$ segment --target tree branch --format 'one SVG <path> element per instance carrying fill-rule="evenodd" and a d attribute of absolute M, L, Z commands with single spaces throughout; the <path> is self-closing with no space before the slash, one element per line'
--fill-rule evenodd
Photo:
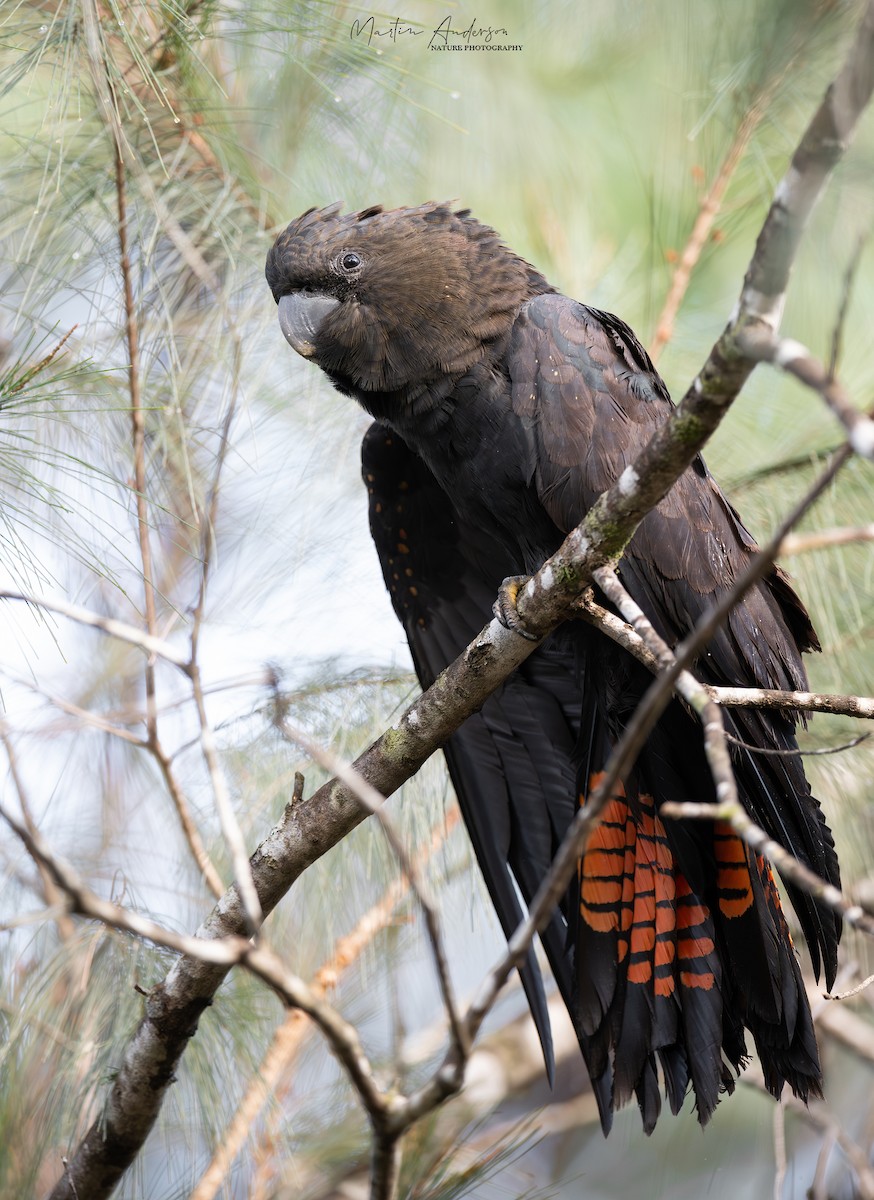
<path fill-rule="evenodd" d="M 716 702 L 725 707 L 771 708 L 853 716 L 862 719 L 874 719 L 874 697 L 812 693 L 762 688 L 747 688 L 702 684 Z M 630 653 L 656 676 L 659 672 L 660 665 L 657 657 L 629 624 L 594 601 L 588 592 L 575 605 L 575 614 L 593 625 Z M 789 539 L 785 537 L 781 546 Z"/>
<path fill-rule="evenodd" d="M 777 867 L 781 875 L 842 917 L 844 922 L 874 937 L 874 919 L 862 907 L 847 900 L 840 890 L 823 880 L 757 826 L 738 802 L 724 802 L 713 804 L 686 802 L 668 802 L 662 805 L 661 811 L 665 816 L 676 819 L 725 821 L 755 852 L 766 857 Z"/>
<path fill-rule="evenodd" d="M 169 643 L 115 618 L 107 617 L 63 600 L 9 590 L 0 590 L 0 599 L 16 600 L 68 618 L 80 624 L 97 629 L 107 635 L 142 649 L 147 655 L 154 655 L 179 668 L 187 674 L 189 666 L 188 656 L 177 650 Z"/>
<path fill-rule="evenodd" d="M 854 407 L 843 387 L 824 365 L 802 344 L 792 339 L 778 337 L 762 327 L 752 330 L 745 330 L 739 336 L 739 344 L 749 360 L 772 363 L 794 377 L 805 386 L 818 393 L 847 431 L 850 447 L 862 457 L 874 459 L 874 421 Z"/>
<path fill-rule="evenodd" d="M 350 788 L 368 813 L 376 817 L 388 841 L 415 898 L 423 914 L 441 994 L 448 1020 L 454 1051 L 459 1060 L 466 1060 L 470 1049 L 455 999 L 436 903 L 416 865 L 404 846 L 385 808 L 385 797 L 365 780 L 352 766 L 293 726 L 284 717 L 277 726 L 286 738 L 302 747 L 321 766 Z"/>
<path fill-rule="evenodd" d="M 249 1087 L 234 1117 L 221 1136 L 209 1165 L 190 1194 L 189 1200 L 213 1200 L 266 1101 L 271 1094 L 275 1094 L 281 1112 L 283 1091 L 281 1081 L 309 1028 L 300 1010 L 293 1009 L 275 1033 L 270 1046 L 254 1073 Z M 346 971 L 379 932 L 390 924 L 398 907 L 409 894 L 406 880 L 402 874 L 390 883 L 380 899 L 359 919 L 353 930 L 339 939 L 327 961 L 318 969 L 310 985 L 314 992 L 323 996 L 336 987 L 340 974 Z M 430 836 L 415 855 L 415 868 L 421 870 L 445 841 L 460 819 L 460 811 L 455 805 L 432 830 Z M 304 779 L 300 776 L 301 792 Z"/>

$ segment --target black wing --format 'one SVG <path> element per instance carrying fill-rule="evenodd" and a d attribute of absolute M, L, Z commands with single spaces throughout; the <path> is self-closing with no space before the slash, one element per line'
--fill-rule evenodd
<path fill-rule="evenodd" d="M 515 325 L 508 356 L 514 410 L 529 426 L 537 468 L 533 483 L 544 507 L 563 533 L 576 526 L 597 498 L 632 463 L 672 408 L 667 390 L 631 329 L 617 318 L 558 295 L 544 295 L 526 303 Z M 756 550 L 756 544 L 698 456 L 660 504 L 641 521 L 618 570 L 625 586 L 669 644 L 677 644 L 706 610 L 719 601 Z M 805 691 L 808 683 L 800 652 L 820 647 L 805 609 L 781 571 L 776 567 L 764 581 L 750 589 L 695 666 L 706 683 Z M 742 798 L 756 822 L 817 874 L 838 886 L 839 870 L 832 837 L 817 801 L 812 797 L 799 756 L 775 757 L 739 751 L 733 756 Z M 829 987 L 834 979 L 840 920 L 790 884 L 788 889 L 806 936 L 817 976 L 822 958 Z M 726 718 L 731 732 L 750 745 L 783 750 L 795 747 L 793 719 L 778 711 L 738 710 Z"/>
<path fill-rule="evenodd" d="M 574 813 L 576 790 L 575 752 L 581 701 L 572 660 L 556 644 L 543 646 L 450 740 L 445 749 L 450 773 L 482 873 L 505 934 L 508 938 L 524 917 L 516 888 L 527 904 L 531 900 Z M 405 629 L 419 679 L 424 689 L 453 661 L 491 618 L 491 607 L 504 574 L 493 544 L 478 530 L 461 520 L 425 465 L 394 432 L 377 423 L 369 428 L 362 446 L 363 472 L 369 495 L 371 530 L 394 607 Z M 539 968 L 532 950 L 520 972 L 552 1080 L 553 1056 L 549 1021 Z M 558 913 L 541 937 L 554 974 L 568 1005 L 573 991 L 566 922 Z"/>

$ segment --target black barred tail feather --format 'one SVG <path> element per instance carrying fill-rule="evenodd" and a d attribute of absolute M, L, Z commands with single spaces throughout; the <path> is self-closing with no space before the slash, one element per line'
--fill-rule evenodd
<path fill-rule="evenodd" d="M 642 792 L 630 797 L 621 786 L 611 798 L 579 864 L 580 916 L 575 959 L 578 1027 L 592 1074 L 610 1079 L 609 1106 L 601 1110 L 602 1125 L 608 1131 L 613 1112 L 636 1093 L 647 1133 L 653 1130 L 661 1108 L 655 1063 L 661 1061 L 670 1108 L 677 1113 L 691 1079 L 701 1121 L 708 1119 L 717 1101 L 720 1088 L 728 1084 L 721 1061 L 722 1025 L 722 965 L 716 949 L 713 919 L 678 867 L 651 795 Z M 601 782 L 601 774 L 590 777 L 590 793 Z"/>
<path fill-rule="evenodd" d="M 674 822 L 661 821 L 653 796 L 639 786 L 619 786 L 612 795 L 580 861 L 578 871 L 579 905 L 572 1014 L 598 1098 L 603 1129 L 609 1132 L 613 1112 L 636 1094 L 647 1134 L 654 1128 L 661 1109 L 657 1064 L 672 1113 L 679 1111 L 690 1083 L 700 1123 L 706 1125 L 723 1092 L 733 1092 L 735 1076 L 749 1059 L 743 1027 L 752 1033 L 770 1092 L 778 1097 L 786 1081 L 801 1100 L 820 1094 L 821 1075 L 811 1016 L 799 967 L 770 867 L 723 822 L 704 829 L 695 858 L 687 868 L 677 859 L 685 840 L 673 841 Z M 602 772 L 589 777 L 588 795 L 602 782 Z M 700 868 L 709 857 L 715 869 L 706 878 Z"/>

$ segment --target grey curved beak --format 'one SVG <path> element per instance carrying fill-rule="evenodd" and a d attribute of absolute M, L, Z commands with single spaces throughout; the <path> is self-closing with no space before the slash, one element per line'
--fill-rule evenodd
<path fill-rule="evenodd" d="M 339 303 L 336 298 L 308 293 L 294 293 L 281 297 L 278 306 L 279 322 L 283 334 L 292 347 L 302 356 L 311 357 L 315 351 L 314 342 L 320 326 L 324 320 Z"/>

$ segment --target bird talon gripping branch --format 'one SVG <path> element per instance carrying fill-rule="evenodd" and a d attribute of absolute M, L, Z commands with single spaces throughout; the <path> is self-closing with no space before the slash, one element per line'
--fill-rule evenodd
<path fill-rule="evenodd" d="M 503 245 L 494 230 L 445 205 L 430 203 L 412 209 L 310 210 L 288 226 L 269 253 L 266 271 L 289 343 L 375 417 L 361 448 L 372 532 L 394 608 L 404 626 L 419 679 L 425 687 L 477 636 L 490 613 L 526 638 L 515 604 L 520 585 L 552 554 L 605 490 L 622 476 L 672 409 L 667 389 L 632 330 L 618 318 L 560 295 L 538 271 Z M 664 1096 L 675 1113 L 690 1090 L 703 1125 L 748 1058 L 747 1032 L 753 1036 L 769 1089 L 778 1097 L 786 1082 L 801 1099 L 821 1093 L 821 1070 L 806 991 L 770 867 L 726 822 L 679 824 L 660 811 L 669 801 L 716 801 L 696 717 L 674 699 L 653 729 L 624 785 L 616 789 L 580 860 L 577 880 L 539 936 L 573 1022 L 607 1132 L 615 1108 L 636 1096 L 646 1132 L 654 1128 Z M 508 937 L 519 924 L 574 816 L 601 778 L 610 754 L 652 681 L 648 670 L 588 622 L 571 619 L 557 629 L 450 739 L 445 753 L 466 824 L 502 927 Z M 698 457 L 638 527 L 621 560 L 624 587 L 670 645 L 678 643 L 755 554 L 755 543 Z M 740 801 L 759 826 L 825 880 L 837 884 L 840 876 L 831 835 L 796 755 L 756 755 L 754 747 L 795 747 L 791 713 L 726 709 L 727 728 L 745 745 L 732 758 Z M 695 665 L 703 682 L 803 690 L 807 684 L 800 652 L 819 646 L 809 618 L 785 576 L 776 568 L 749 591 Z M 786 884 L 813 958 L 830 988 L 835 976 L 840 921 L 811 897 Z M 538 961 L 532 949 L 519 970 L 551 1074 L 553 1061 L 549 1019 Z"/>
<path fill-rule="evenodd" d="M 500 586 L 497 597 L 492 607 L 493 615 L 504 627 L 531 641 L 540 641 L 539 637 L 527 629 L 523 620 L 518 612 L 517 605 L 518 595 L 521 589 L 530 577 L 526 575 L 509 576 L 503 580 Z"/>

